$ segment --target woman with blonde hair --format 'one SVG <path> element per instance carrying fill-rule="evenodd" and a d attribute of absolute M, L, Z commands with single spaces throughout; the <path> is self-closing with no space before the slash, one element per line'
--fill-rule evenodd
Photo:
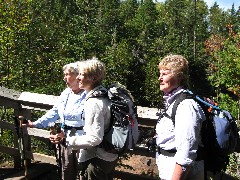
<path fill-rule="evenodd" d="M 168 55 L 162 59 L 158 66 L 160 74 L 159 78 L 160 90 L 164 92 L 165 108 L 160 117 L 156 126 L 156 141 L 157 147 L 156 162 L 158 166 L 159 174 L 160 179 L 169 180 L 189 179 L 200 180 L 204 180 L 204 160 L 196 161 L 198 148 L 201 143 L 201 136 L 200 131 L 202 122 L 206 119 L 203 111 L 199 104 L 194 99 L 186 99 L 180 102 L 176 111 L 175 121 L 171 120 L 172 111 L 174 103 L 181 93 L 187 92 L 188 80 L 189 76 L 188 71 L 188 61 L 182 55 Z"/>
<path fill-rule="evenodd" d="M 110 127 L 110 100 L 106 97 L 100 95 L 104 92 L 108 92 L 106 88 L 102 86 L 102 82 L 105 77 L 106 72 L 104 64 L 96 58 L 94 58 L 79 62 L 79 74 L 77 78 L 79 82 L 79 88 L 84 89 L 87 94 L 84 100 L 84 106 L 85 124 L 84 129 L 85 135 L 80 136 L 68 137 L 66 140 L 68 144 L 74 148 L 80 149 L 79 162 L 80 163 L 81 177 L 83 180 L 87 179 L 102 180 L 108 180 L 113 179 L 112 174 L 115 168 L 119 155 L 107 152 L 99 146 L 103 139 L 104 132 L 107 132 Z"/>

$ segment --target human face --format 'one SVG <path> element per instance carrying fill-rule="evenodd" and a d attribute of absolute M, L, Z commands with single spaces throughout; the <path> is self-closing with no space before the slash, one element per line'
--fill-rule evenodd
<path fill-rule="evenodd" d="M 93 78 L 88 77 L 86 73 L 85 74 L 84 70 L 80 70 L 79 73 L 78 77 L 77 75 L 78 84 L 79 88 L 83 89 L 87 91 L 91 91 L 94 87 L 93 86 L 94 82 Z"/>
<path fill-rule="evenodd" d="M 160 70 L 160 75 L 158 79 L 160 84 L 160 90 L 164 92 L 165 93 L 169 93 L 173 91 L 175 89 L 180 85 L 180 80 L 175 76 L 174 75 L 170 70 L 166 69 L 162 70 Z"/>
<path fill-rule="evenodd" d="M 77 75 L 71 72 L 70 72 L 68 68 L 67 67 L 64 71 L 64 80 L 67 86 L 73 90 L 73 91 L 79 89 L 78 84 L 78 80 L 76 79 Z"/>

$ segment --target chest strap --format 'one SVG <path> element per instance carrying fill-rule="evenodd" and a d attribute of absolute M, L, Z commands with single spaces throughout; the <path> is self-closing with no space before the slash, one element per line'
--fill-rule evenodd
<path fill-rule="evenodd" d="M 74 128 L 74 129 L 79 130 L 83 130 L 83 127 L 85 126 L 76 127 L 65 125 L 64 125 L 61 127 L 65 130 L 70 130 Z"/>

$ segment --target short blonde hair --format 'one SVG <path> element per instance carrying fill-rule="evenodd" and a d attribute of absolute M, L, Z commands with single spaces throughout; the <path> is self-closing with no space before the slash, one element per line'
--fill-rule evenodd
<path fill-rule="evenodd" d="M 79 73 L 78 63 L 76 62 L 74 63 L 70 63 L 63 66 L 63 70 L 64 72 L 67 68 L 68 69 L 70 73 L 74 73 L 76 75 L 80 74 Z"/>
<path fill-rule="evenodd" d="M 78 67 L 79 65 L 79 70 L 83 70 L 84 72 L 88 78 L 95 78 L 98 85 L 99 84 L 104 80 L 104 79 L 106 75 L 106 71 L 104 63 L 99 60 L 95 57 L 91 58 L 84 61 L 79 61 Z"/>
<path fill-rule="evenodd" d="M 189 79 L 189 69 L 188 62 L 186 58 L 180 55 L 175 55 L 169 54 L 171 55 L 168 55 L 162 59 L 158 66 L 159 70 L 170 70 L 174 76 L 181 78 L 182 78 L 181 85 L 187 87 L 188 87 Z"/>

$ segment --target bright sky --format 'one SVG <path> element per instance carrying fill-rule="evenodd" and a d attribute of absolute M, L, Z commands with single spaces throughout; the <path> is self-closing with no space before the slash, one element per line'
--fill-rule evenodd
<path fill-rule="evenodd" d="M 205 1 L 210 8 L 214 3 L 214 1 L 215 3 L 216 1 L 220 8 L 221 8 L 225 9 L 225 10 L 233 8 L 232 7 L 233 2 L 234 4 L 234 6 L 236 10 L 237 10 L 240 5 L 240 1 L 238 0 L 205 0 Z"/>
<path fill-rule="evenodd" d="M 236 10 L 237 10 L 240 5 L 240 0 L 203 0 L 207 3 L 208 7 L 209 7 L 213 6 L 214 2 L 218 2 L 216 3 L 220 6 L 218 7 L 225 9 L 223 10 L 231 9 L 232 7 L 233 2 L 234 4 L 234 6 Z M 166 1 L 164 0 L 158 0 L 156 1 L 162 2 Z"/>

